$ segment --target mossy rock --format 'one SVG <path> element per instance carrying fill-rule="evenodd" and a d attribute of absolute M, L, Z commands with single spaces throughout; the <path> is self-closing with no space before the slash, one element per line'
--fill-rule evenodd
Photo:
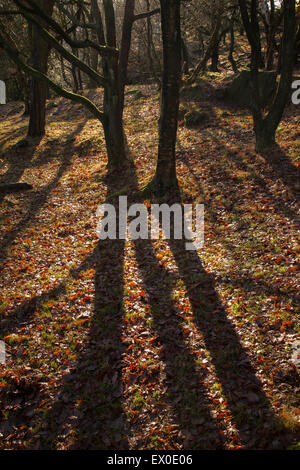
<path fill-rule="evenodd" d="M 144 97 L 143 93 L 139 90 L 130 90 L 125 93 L 125 96 L 133 96 L 133 99 L 136 100 L 137 100 Z"/>
<path fill-rule="evenodd" d="M 57 108 L 58 104 L 53 101 L 48 101 L 46 105 L 46 110 L 48 111 L 54 108 Z"/>
<path fill-rule="evenodd" d="M 185 127 L 192 127 L 201 124 L 209 119 L 209 113 L 205 111 L 199 111 L 193 110 L 185 114 L 184 119 L 184 123 Z"/>
<path fill-rule="evenodd" d="M 220 99 L 220 100 L 225 98 L 226 96 L 226 89 L 222 88 L 216 88 L 214 93 L 215 97 L 215 98 Z"/>
<path fill-rule="evenodd" d="M 244 70 L 234 78 L 232 82 L 228 87 L 226 91 L 225 97 L 234 104 L 243 107 L 251 108 L 253 104 L 254 92 L 251 80 L 251 72 L 247 70 Z M 262 99 L 262 106 L 266 106 L 271 100 L 276 90 L 276 82 L 277 76 L 275 72 L 261 71 L 258 76 L 259 85 L 260 91 L 260 95 Z"/>
<path fill-rule="evenodd" d="M 298 443 L 289 447 L 288 446 L 288 450 L 295 450 L 300 451 L 300 442 L 298 442 Z"/>
<path fill-rule="evenodd" d="M 180 92 L 180 97 L 186 100 L 201 101 L 205 98 L 204 87 L 200 84 L 195 83 L 191 85 L 187 85 L 183 86 Z"/>

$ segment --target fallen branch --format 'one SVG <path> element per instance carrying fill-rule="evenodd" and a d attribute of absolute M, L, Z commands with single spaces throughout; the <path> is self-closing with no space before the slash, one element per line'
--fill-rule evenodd
<path fill-rule="evenodd" d="M 0 193 L 9 193 L 20 192 L 30 190 L 34 187 L 33 186 L 27 183 L 9 183 L 7 184 L 0 184 Z"/>

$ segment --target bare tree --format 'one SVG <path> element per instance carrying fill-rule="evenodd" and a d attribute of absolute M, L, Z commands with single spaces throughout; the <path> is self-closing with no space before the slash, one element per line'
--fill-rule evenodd
<path fill-rule="evenodd" d="M 283 7 L 284 29 L 281 44 L 281 74 L 279 83 L 272 103 L 268 112 L 264 115 L 261 101 L 259 83 L 259 69 L 261 57 L 261 51 L 259 42 L 257 38 L 258 24 L 258 9 L 257 0 L 251 0 L 250 15 L 249 14 L 246 2 L 243 0 L 239 0 L 240 9 L 245 29 L 251 48 L 251 70 L 253 93 L 253 102 L 252 111 L 254 123 L 254 129 L 256 137 L 256 151 L 261 152 L 275 144 L 275 136 L 277 128 L 281 120 L 286 105 L 290 97 L 291 86 L 294 62 L 294 58 L 293 54 L 295 42 L 296 22 L 295 0 L 283 0 Z"/>
<path fill-rule="evenodd" d="M 128 158 L 128 150 L 123 125 L 124 89 L 126 81 L 127 69 L 131 38 L 132 25 L 134 21 L 156 14 L 159 10 L 155 10 L 135 15 L 134 12 L 135 0 L 126 0 L 123 21 L 121 47 L 117 49 L 117 31 L 114 4 L 113 0 L 102 0 L 102 12 L 96 0 L 86 4 L 80 1 L 75 2 L 78 7 L 78 14 L 72 15 L 60 0 L 55 1 L 55 7 L 71 21 L 67 31 L 34 0 L 13 0 L 19 10 L 15 14 L 22 14 L 38 33 L 39 39 L 44 41 L 55 50 L 74 67 L 84 73 L 100 87 L 104 88 L 104 95 L 103 112 L 83 94 L 70 92 L 51 80 L 45 72 L 27 63 L 21 58 L 18 50 L 10 44 L 5 35 L 0 32 L 0 45 L 15 63 L 35 79 L 42 81 L 60 95 L 86 106 L 89 110 L 103 125 L 107 150 L 109 166 L 117 166 L 125 163 Z M 71 51 L 85 50 L 90 48 L 95 50 L 102 60 L 103 66 L 103 76 L 85 61 Z M 83 39 L 72 38 L 72 33 L 77 30 L 92 29 L 97 37 L 97 41 L 92 40 L 88 35 Z M 87 17 L 93 22 L 87 22 Z"/>

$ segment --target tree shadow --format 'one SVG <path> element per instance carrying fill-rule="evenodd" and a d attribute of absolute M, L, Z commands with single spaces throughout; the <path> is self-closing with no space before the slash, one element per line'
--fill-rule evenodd
<path fill-rule="evenodd" d="M 263 191 L 266 196 L 270 199 L 276 208 L 277 211 L 292 221 L 295 225 L 300 225 L 298 214 L 289 206 L 285 200 L 279 197 L 275 197 L 270 190 L 263 176 L 258 175 L 251 167 L 234 152 L 229 149 L 225 144 L 220 141 L 213 132 L 206 130 L 206 134 L 211 138 L 222 151 L 226 153 L 228 160 L 233 162 L 239 170 L 248 172 L 254 183 L 257 187 Z M 181 158 L 195 179 L 199 181 L 199 177 L 195 172 L 193 168 L 189 163 L 189 159 L 184 156 L 185 153 L 182 149 L 181 154 Z M 223 184 L 228 186 L 228 183 L 232 177 L 232 171 L 228 171 L 224 167 L 222 178 Z M 285 157 L 286 167 L 290 170 L 295 180 L 298 170 L 289 161 L 288 157 Z M 284 177 L 285 170 L 283 168 L 280 170 L 281 174 L 281 178 L 284 183 L 289 179 L 288 174 Z M 232 202 L 232 207 L 239 197 L 238 194 L 231 194 Z M 296 195 L 295 187 L 293 187 L 292 194 Z"/>
<path fill-rule="evenodd" d="M 24 132 L 28 129 L 28 125 L 26 124 L 23 125 L 14 130 L 10 130 L 9 135 L 1 137 L 0 138 L 0 150 L 2 155 L 5 151 L 4 150 L 4 145 L 13 139 L 15 139 L 22 136 L 24 139 L 26 135 L 26 132 Z M 16 120 L 14 120 L 14 124 L 16 124 Z M 20 121 L 22 121 L 22 118 L 19 118 Z"/>
<path fill-rule="evenodd" d="M 120 240 L 99 241 L 95 250 L 84 264 L 86 269 L 91 265 L 95 267 L 95 299 L 88 337 L 75 365 L 65 376 L 59 392 L 41 423 L 42 439 L 38 431 L 28 447 L 43 449 L 64 447 L 76 449 L 125 449 L 129 447 L 130 425 L 125 416 L 122 395 L 123 386 L 121 378 L 122 368 L 122 353 L 126 351 L 127 345 L 122 342 L 124 276 L 123 272 L 124 254 L 124 241 Z M 137 259 L 143 278 L 153 317 L 155 331 L 162 345 L 162 360 L 166 362 L 166 376 L 165 383 L 168 388 L 167 400 L 174 414 L 174 420 L 185 436 L 189 433 L 189 446 L 213 449 L 223 447 L 216 423 L 210 412 L 211 407 L 202 383 L 205 379 L 206 371 L 200 367 L 196 370 L 193 358 L 186 350 L 185 338 L 180 323 L 180 319 L 172 301 L 170 280 L 165 272 L 161 269 L 155 256 L 150 242 L 138 241 L 135 244 Z M 123 176 L 121 185 L 118 175 L 114 172 L 107 176 L 107 195 L 117 193 L 123 186 L 124 176 L 130 183 L 129 194 L 134 194 L 137 189 L 135 171 L 131 168 Z M 209 434 L 198 435 L 204 422 Z M 153 291 L 153 276 L 160 287 Z M 81 272 L 83 268 L 79 266 L 71 275 Z M 63 283 L 56 289 L 58 294 L 64 287 Z M 167 321 L 161 321 L 167 309 Z M 72 435 L 66 439 L 66 435 L 72 427 Z M 192 420 L 193 432 L 188 431 Z M 184 386 L 186 390 L 180 390 Z M 180 399 L 182 403 L 178 405 Z"/>
<path fill-rule="evenodd" d="M 212 362 L 217 378 L 220 382 L 230 414 L 227 418 L 231 418 L 238 432 L 239 439 L 244 448 L 271 448 L 274 436 L 278 431 L 278 421 L 265 394 L 261 381 L 256 377 L 256 373 L 248 353 L 242 345 L 234 326 L 228 318 L 216 289 L 213 277 L 205 271 L 197 252 L 193 251 L 186 251 L 184 240 L 170 239 L 169 244 L 179 271 L 179 278 L 184 281 L 197 329 L 202 336 Z M 188 441 L 185 448 L 222 448 L 222 426 L 210 414 L 211 405 L 204 385 L 206 373 L 201 373 L 195 365 L 195 361 L 188 349 L 187 341 L 183 333 L 182 319 L 176 310 L 172 296 L 174 282 L 171 275 L 160 266 L 156 257 L 151 242 L 144 240 L 136 240 L 134 244 L 139 269 L 142 274 L 146 296 L 150 306 L 155 331 L 163 348 L 162 358 L 166 365 L 166 381 L 169 386 L 167 399 L 174 413 L 174 420 L 184 433 L 188 430 Z M 210 435 L 201 436 L 201 426 L 205 422 L 211 430 Z M 182 205 L 180 194 L 172 194 L 169 204 L 176 202 Z M 195 285 L 195 274 L 202 280 Z M 281 443 L 284 447 L 284 436 Z"/>
<path fill-rule="evenodd" d="M 34 222 L 35 217 L 46 202 L 51 192 L 55 187 L 71 163 L 72 159 L 72 153 L 69 145 L 68 152 L 63 157 L 54 178 L 38 192 L 33 193 L 30 201 L 28 205 L 28 209 L 26 213 L 22 218 L 13 228 L 6 232 L 0 243 L 0 248 L 1 252 L 0 257 L 0 272 L 8 251 L 10 247 L 15 240 L 29 224 Z M 32 150 L 20 164 L 18 158 L 20 152 L 13 152 L 13 162 L 3 177 L 2 181 L 17 182 L 23 174 L 26 168 L 38 165 L 45 161 L 41 155 L 37 162 L 32 162 L 32 158 L 34 154 L 34 148 Z M 72 135 L 75 136 L 84 126 L 86 122 L 81 122 Z M 45 159 L 48 163 L 49 159 L 48 152 L 45 152 Z"/>
<path fill-rule="evenodd" d="M 186 251 L 184 240 L 174 240 L 170 239 L 169 245 L 174 256 L 180 277 L 184 282 L 192 308 L 196 324 L 203 337 L 211 358 L 217 376 L 222 386 L 223 393 L 231 413 L 232 420 L 238 431 L 240 439 L 245 448 L 271 448 L 271 443 L 277 428 L 277 419 L 273 412 L 268 399 L 264 393 L 262 383 L 257 377 L 248 353 L 242 345 L 234 326 L 228 318 L 216 289 L 213 277 L 207 273 L 203 266 L 197 251 Z M 193 276 L 196 272 L 202 281 L 195 286 Z M 179 194 L 176 201 L 182 204 Z"/>
<path fill-rule="evenodd" d="M 176 307 L 172 294 L 176 279 L 160 265 L 153 249 L 151 241 L 143 240 L 136 240 L 134 244 L 137 263 L 142 276 L 147 302 L 150 306 L 150 312 L 153 322 L 153 334 L 157 336 L 157 342 L 161 345 L 160 359 L 165 365 L 165 375 L 162 385 L 168 389 L 162 398 L 171 410 L 173 423 L 179 427 L 184 449 L 221 449 L 223 446 L 221 430 L 212 412 L 212 402 L 208 395 L 205 383 L 209 374 L 205 366 L 197 365 L 191 351 L 188 350 L 187 338 L 184 333 L 183 326 L 184 322 L 182 316 Z M 155 379 L 151 375 L 151 380 Z"/>
<path fill-rule="evenodd" d="M 277 143 L 273 148 L 266 151 L 261 154 L 265 159 L 272 167 L 274 171 L 278 176 L 284 185 L 288 186 L 298 202 L 300 193 L 298 188 L 297 190 L 295 183 L 299 184 L 300 178 L 300 169 L 295 166 L 291 161 L 286 154 Z"/>
<path fill-rule="evenodd" d="M 173 418 L 185 437 L 184 448 L 199 449 L 215 449 L 223 447 L 222 427 L 211 411 L 213 406 L 208 397 L 206 368 L 196 367 L 196 361 L 189 350 L 188 343 L 183 331 L 182 318 L 176 308 L 172 294 L 175 281 L 180 278 L 184 282 L 193 313 L 193 319 L 209 353 L 218 380 L 230 412 L 225 419 L 232 419 L 244 448 L 270 448 L 277 422 L 263 388 L 232 324 L 227 317 L 226 312 L 218 295 L 213 278 L 205 271 L 197 252 L 186 252 L 184 240 L 170 240 L 169 244 L 179 271 L 179 278 L 175 277 L 160 266 L 151 243 L 146 240 L 137 240 L 134 244 L 139 269 L 142 275 L 147 298 L 153 320 L 153 327 L 161 345 L 161 359 L 166 365 L 164 381 L 167 387 L 166 400 L 173 413 Z M 79 351 L 79 358 L 65 370 L 62 385 L 43 417 L 37 417 L 38 428 L 27 448 L 47 449 L 53 448 L 100 449 L 127 449 L 129 445 L 130 426 L 125 416 L 122 394 L 122 354 L 127 348 L 122 339 L 124 275 L 124 241 L 120 240 L 99 241 L 94 252 L 77 268 L 69 274 L 75 276 L 91 266 L 95 268 L 95 300 L 87 338 Z M 122 185 L 118 173 L 112 172 L 107 176 L 108 195 L 114 194 L 124 188 L 124 179 L 130 182 L 126 192 L 131 195 L 129 203 L 137 202 L 137 184 L 135 172 L 132 168 L 122 174 Z M 63 281 L 50 295 L 58 295 L 66 288 Z M 172 196 L 170 203 L 183 203 L 177 194 Z M 194 274 L 202 280 L 195 285 Z"/>
<path fill-rule="evenodd" d="M 30 167 L 36 148 L 39 144 L 42 138 L 30 139 L 30 144 L 28 148 L 19 148 L 15 145 L 6 153 L 5 158 L 6 161 L 9 165 L 9 167 L 5 173 L 0 176 L 0 184 L 15 183 L 19 182 L 23 175 L 26 169 Z M 4 194 L 0 194 L 0 204 L 5 196 Z"/>

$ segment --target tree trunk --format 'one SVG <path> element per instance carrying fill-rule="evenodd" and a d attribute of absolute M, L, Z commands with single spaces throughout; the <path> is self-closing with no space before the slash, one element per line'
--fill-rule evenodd
<path fill-rule="evenodd" d="M 23 95 L 24 105 L 25 105 L 23 115 L 25 116 L 29 116 L 30 105 L 29 100 L 28 80 L 26 74 L 25 76 L 20 68 L 21 67 L 17 67 L 17 79 Z"/>
<path fill-rule="evenodd" d="M 252 82 L 254 93 L 252 112 L 256 137 L 256 150 L 262 152 L 271 146 L 275 144 L 275 134 L 282 117 L 286 105 L 290 97 L 294 60 L 292 52 L 295 43 L 296 25 L 295 0 L 284 0 L 283 5 L 284 28 L 282 37 L 280 54 L 281 58 L 281 74 L 276 93 L 268 113 L 264 116 L 261 104 L 259 89 L 258 71 L 260 60 L 260 50 L 257 44 L 255 33 L 258 28 L 258 23 L 256 1 L 252 0 L 251 5 L 251 24 L 243 0 L 239 0 L 240 7 L 244 25 L 251 47 L 251 70 Z"/>
<path fill-rule="evenodd" d="M 297 66 L 299 62 L 300 56 L 300 24 L 297 28 L 296 38 L 295 43 L 295 66 Z"/>
<path fill-rule="evenodd" d="M 157 59 L 154 42 L 153 41 L 153 36 L 152 21 L 150 15 L 147 19 L 147 51 L 149 71 L 150 74 L 154 79 L 157 85 L 159 91 L 161 89 L 160 70 L 159 72 L 160 67 L 156 67 L 156 65 L 154 61 L 155 57 Z M 150 10 L 150 0 L 146 0 L 146 11 L 149 12 Z M 160 65 L 158 59 L 156 64 Z"/>
<path fill-rule="evenodd" d="M 108 158 L 108 166 L 113 168 L 125 164 L 128 158 L 128 150 L 123 125 L 123 100 L 122 96 L 123 82 L 121 84 L 119 62 L 118 57 L 112 56 L 103 59 L 103 70 L 106 80 L 106 84 L 104 88 L 104 120 L 103 124 Z M 116 37 L 114 9 L 112 0 L 104 0 L 104 5 L 106 29 L 106 41 L 108 46 L 116 47 Z"/>
<path fill-rule="evenodd" d="M 108 166 L 114 168 L 123 165 L 128 158 L 127 146 L 126 139 L 123 127 L 122 108 L 119 91 L 116 87 L 109 83 L 104 90 L 104 111 L 105 117 L 103 123 L 104 132 L 108 158 Z"/>
<path fill-rule="evenodd" d="M 45 133 L 45 121 L 46 107 L 47 89 L 47 85 L 38 80 L 32 79 L 31 88 L 29 110 L 29 121 L 28 136 L 33 137 L 43 136 Z"/>
<path fill-rule="evenodd" d="M 160 194 L 164 194 L 169 188 L 177 186 L 176 165 L 175 152 L 177 129 L 179 102 L 179 93 L 181 78 L 181 41 L 180 18 L 180 0 L 161 0 L 161 17 L 163 48 L 163 74 L 161 98 L 161 106 L 159 128 L 159 138 L 158 157 L 156 171 L 154 178 L 150 184 L 150 188 Z"/>
<path fill-rule="evenodd" d="M 222 17 L 224 10 L 224 0 L 220 0 L 217 4 L 217 11 L 213 31 L 205 52 L 203 58 L 199 62 L 191 76 L 186 82 L 190 84 L 193 83 L 196 79 L 199 73 L 206 70 L 207 63 L 210 58 L 212 54 L 212 51 L 217 41 L 219 44 L 219 34 L 221 26 L 222 21 Z"/>
<path fill-rule="evenodd" d="M 134 19 L 135 0 L 126 0 L 124 14 L 122 33 L 121 48 L 120 47 L 119 66 L 120 90 L 120 97 L 122 110 L 124 106 L 124 96 L 125 88 L 127 80 L 127 72 L 129 56 L 131 45 L 132 30 Z"/>
<path fill-rule="evenodd" d="M 268 123 L 263 120 L 258 120 L 258 122 L 255 122 L 254 127 L 255 134 L 256 138 L 256 145 L 255 149 L 257 153 L 260 153 L 271 147 L 275 145 L 276 142 L 275 137 L 276 132 L 276 128 L 275 126 Z"/>
<path fill-rule="evenodd" d="M 251 0 L 250 7 L 250 18 L 248 12 L 247 3 L 243 0 L 238 0 L 242 19 L 244 28 L 246 32 L 251 48 L 252 53 L 251 56 L 251 67 L 253 70 L 253 67 L 264 68 L 264 63 L 262 55 L 261 46 L 260 31 L 258 19 L 257 4 L 257 0 Z"/>
<path fill-rule="evenodd" d="M 235 60 L 234 59 L 233 52 L 234 54 L 235 38 L 234 33 L 234 29 L 233 25 L 230 29 L 230 48 L 228 58 L 229 62 L 230 62 L 234 73 L 238 73 L 238 68 Z"/>
<path fill-rule="evenodd" d="M 45 133 L 45 125 L 46 103 L 48 88 L 47 83 L 31 78 L 30 85 L 29 112 L 29 121 L 28 136 L 33 137 L 42 137 Z M 50 48 L 47 42 L 40 37 L 39 31 L 35 25 L 31 25 L 30 30 L 31 54 L 30 63 L 34 68 L 47 75 L 48 59 Z M 54 0 L 44 1 L 43 2 L 43 8 L 48 15 L 51 16 L 53 12 Z"/>
<path fill-rule="evenodd" d="M 274 60 L 275 42 L 275 35 L 276 31 L 275 20 L 275 4 L 274 0 L 271 0 L 270 5 L 271 6 L 270 11 L 270 24 L 268 28 L 267 35 L 267 43 L 266 64 L 266 70 L 270 71 L 271 70 L 273 69 Z"/>
<path fill-rule="evenodd" d="M 190 60 L 189 53 L 185 42 L 183 38 L 182 37 L 182 42 L 181 46 L 182 46 L 181 50 L 182 52 L 182 56 L 183 62 L 182 71 L 184 75 L 188 75 L 189 70 L 189 66 Z"/>
<path fill-rule="evenodd" d="M 211 71 L 214 72 L 218 72 L 219 54 L 219 45 L 220 39 L 218 38 L 216 38 L 216 40 L 214 44 L 213 45 L 211 55 Z"/>
<path fill-rule="evenodd" d="M 90 54 L 90 66 L 93 70 L 97 71 L 98 69 L 98 62 L 99 56 L 98 58 L 98 53 L 95 49 L 91 49 Z M 98 87 L 98 85 L 95 80 L 93 80 L 90 76 L 88 86 L 89 89 L 94 89 Z M 95 41 L 95 39 L 93 36 L 93 40 Z"/>

